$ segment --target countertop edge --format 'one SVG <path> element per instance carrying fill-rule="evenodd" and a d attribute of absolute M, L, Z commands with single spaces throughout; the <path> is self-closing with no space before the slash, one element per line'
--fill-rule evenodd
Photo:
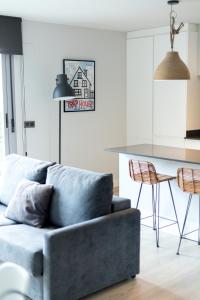
<path fill-rule="evenodd" d="M 147 157 L 151 158 L 160 159 L 164 160 L 177 162 L 188 163 L 193 164 L 200 165 L 200 160 L 199 162 L 190 160 L 179 159 L 177 158 L 172 158 L 166 157 L 155 155 L 154 156 L 149 154 L 143 154 L 135 152 L 133 154 L 132 150 L 131 152 L 127 151 L 125 151 L 119 149 L 124 147 L 118 147 L 114 148 L 108 148 L 104 150 L 107 152 L 118 154 L 130 155 L 134 156 Z M 179 148 L 182 149 L 189 150 L 200 151 L 200 150 L 196 149 L 191 149 Z M 165 146 L 168 147 L 170 146 Z M 136 144 L 135 146 L 137 146 Z M 165 147 L 164 145 L 163 147 Z"/>

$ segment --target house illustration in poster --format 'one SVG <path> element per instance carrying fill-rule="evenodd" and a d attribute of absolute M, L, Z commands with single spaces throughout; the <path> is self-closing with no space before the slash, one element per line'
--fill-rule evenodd
<path fill-rule="evenodd" d="M 91 111 L 95 111 L 95 61 L 85 60 L 78 60 L 64 59 L 63 62 L 64 69 L 64 73 L 67 74 L 69 84 L 73 88 L 75 97 L 74 99 L 64 101 L 64 112 L 68 112 Z"/>
<path fill-rule="evenodd" d="M 76 98 L 79 99 L 94 99 L 94 87 L 90 81 L 88 77 L 88 71 L 87 69 L 83 69 L 79 66 L 70 82 L 71 87 L 74 89 L 74 93 Z"/>

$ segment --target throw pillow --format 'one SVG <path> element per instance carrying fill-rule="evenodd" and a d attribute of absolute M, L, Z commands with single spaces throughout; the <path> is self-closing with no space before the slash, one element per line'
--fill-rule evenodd
<path fill-rule="evenodd" d="M 47 168 L 55 163 L 35 159 L 15 154 L 10 154 L 5 157 L 2 163 L 1 168 L 0 192 L 0 202 L 4 204 L 4 205 L 8 205 L 11 199 L 15 192 L 17 187 L 21 180 L 26 179 L 44 184 L 46 182 Z"/>
<path fill-rule="evenodd" d="M 19 223 L 23 223 L 37 227 L 42 227 L 44 226 L 48 216 L 48 210 L 51 198 L 53 191 L 53 186 L 51 185 L 41 184 L 25 179 L 20 182 L 14 195 L 11 199 L 7 208 L 5 212 L 6 217 Z"/>

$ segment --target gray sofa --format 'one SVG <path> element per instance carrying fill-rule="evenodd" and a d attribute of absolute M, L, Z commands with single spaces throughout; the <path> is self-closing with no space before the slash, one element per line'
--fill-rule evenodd
<path fill-rule="evenodd" d="M 31 278 L 28 296 L 35 300 L 76 300 L 119 282 L 129 279 L 139 273 L 140 231 L 140 211 L 130 208 L 130 200 L 112 196 L 112 174 L 102 174 L 59 165 L 48 162 L 44 162 L 17 155 L 10 155 L 5 159 L 0 187 L 0 261 L 7 261 L 16 263 L 25 268 L 29 273 Z M 4 212 L 19 181 L 24 177 L 42 183 L 46 182 L 54 185 L 54 192 L 50 207 L 48 225 L 42 229 L 23 224 L 18 224 L 4 217 Z"/>

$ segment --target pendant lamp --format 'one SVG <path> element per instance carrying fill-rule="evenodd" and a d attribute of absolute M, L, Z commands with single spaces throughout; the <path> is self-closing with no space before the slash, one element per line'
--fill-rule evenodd
<path fill-rule="evenodd" d="M 175 28 L 176 14 L 174 10 L 173 9 L 173 5 L 178 4 L 179 4 L 179 0 L 171 0 L 167 2 L 169 3 L 167 4 L 171 5 L 170 18 L 170 33 L 171 51 L 167 52 L 166 56 L 164 59 L 157 68 L 154 74 L 154 80 L 189 80 L 190 78 L 190 73 L 188 68 L 184 62 L 181 59 L 178 52 L 174 50 L 174 45 L 175 35 L 179 34 L 179 33 L 181 29 L 184 25 L 182 22 L 177 29 Z"/>

